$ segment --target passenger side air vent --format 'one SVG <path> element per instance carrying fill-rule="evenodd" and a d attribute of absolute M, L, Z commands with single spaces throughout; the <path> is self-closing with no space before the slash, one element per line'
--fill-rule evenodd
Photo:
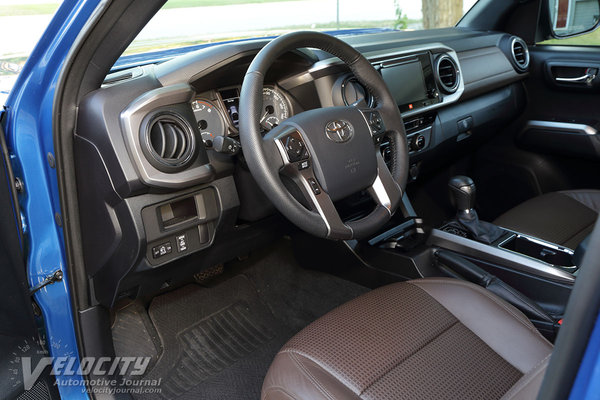
<path fill-rule="evenodd" d="M 455 93 L 459 87 L 460 81 L 460 72 L 456 63 L 451 57 L 447 55 L 443 55 L 437 60 L 435 72 L 438 83 L 441 87 L 443 91 L 449 94 Z"/>
<path fill-rule="evenodd" d="M 529 66 L 529 54 L 527 46 L 525 42 L 521 39 L 516 37 L 512 39 L 511 48 L 511 53 L 516 66 L 521 72 L 526 71 Z"/>
<path fill-rule="evenodd" d="M 196 147 L 196 141 L 193 129 L 185 120 L 177 114 L 164 112 L 153 116 L 146 125 L 146 128 L 142 135 L 142 147 L 149 162 L 155 167 L 161 171 L 166 172 L 178 172 L 190 165 L 194 158 Z"/>

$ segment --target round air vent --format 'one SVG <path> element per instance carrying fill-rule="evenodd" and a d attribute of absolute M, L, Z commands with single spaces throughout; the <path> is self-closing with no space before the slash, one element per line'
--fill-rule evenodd
<path fill-rule="evenodd" d="M 451 94 L 456 92 L 459 86 L 460 82 L 460 72 L 456 63 L 451 57 L 447 55 L 443 55 L 437 60 L 436 67 L 436 76 L 437 80 L 443 91 L 447 93 Z"/>
<path fill-rule="evenodd" d="M 529 66 L 530 61 L 528 48 L 525 42 L 521 39 L 516 37 L 512 39 L 511 46 L 511 53 L 515 64 L 517 68 L 521 71 L 526 71 Z"/>
<path fill-rule="evenodd" d="M 177 114 L 165 112 L 153 116 L 146 125 L 146 129 L 142 134 L 142 140 L 144 152 L 149 162 L 158 169 L 164 172 L 176 172 L 180 171 L 191 164 L 194 158 L 196 147 L 196 141 L 193 129 L 188 122 Z"/>

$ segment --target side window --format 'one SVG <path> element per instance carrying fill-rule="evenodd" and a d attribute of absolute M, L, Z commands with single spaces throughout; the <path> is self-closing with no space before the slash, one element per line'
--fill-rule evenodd
<path fill-rule="evenodd" d="M 554 37 L 539 44 L 596 46 L 600 45 L 600 31 L 596 30 L 600 21 L 600 4 L 598 0 L 548 0 L 548 12 L 550 29 Z"/>

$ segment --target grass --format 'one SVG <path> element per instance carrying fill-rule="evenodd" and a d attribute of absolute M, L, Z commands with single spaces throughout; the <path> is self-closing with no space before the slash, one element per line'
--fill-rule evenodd
<path fill-rule="evenodd" d="M 575 37 L 571 38 L 561 39 L 553 39 L 542 42 L 538 44 L 547 45 L 561 45 L 584 46 L 600 46 L 600 29 L 590 32 L 590 33 Z"/>
<path fill-rule="evenodd" d="M 6 5 L 0 6 L 0 16 L 44 15 L 54 14 L 61 3 L 56 3 L 22 4 Z M 169 0 L 163 7 L 163 9 L 168 9 L 213 6 L 257 3 L 263 3 L 287 1 L 298 1 L 296 0 Z"/>

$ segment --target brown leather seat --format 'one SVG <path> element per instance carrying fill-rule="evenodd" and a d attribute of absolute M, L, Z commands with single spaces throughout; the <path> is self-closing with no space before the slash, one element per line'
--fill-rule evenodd
<path fill-rule="evenodd" d="M 576 190 L 550 193 L 539 196 L 529 200 L 510 210 L 495 220 L 495 224 L 509 229 L 523 233 L 574 249 L 589 235 L 600 212 L 600 190 Z"/>
<path fill-rule="evenodd" d="M 441 278 L 427 278 L 387 286 L 374 290 L 339 307 L 308 326 L 288 342 L 276 356 L 264 381 L 262 399 L 533 399 L 539 389 L 553 346 L 539 333 L 522 313 L 481 287 L 460 280 Z"/>

